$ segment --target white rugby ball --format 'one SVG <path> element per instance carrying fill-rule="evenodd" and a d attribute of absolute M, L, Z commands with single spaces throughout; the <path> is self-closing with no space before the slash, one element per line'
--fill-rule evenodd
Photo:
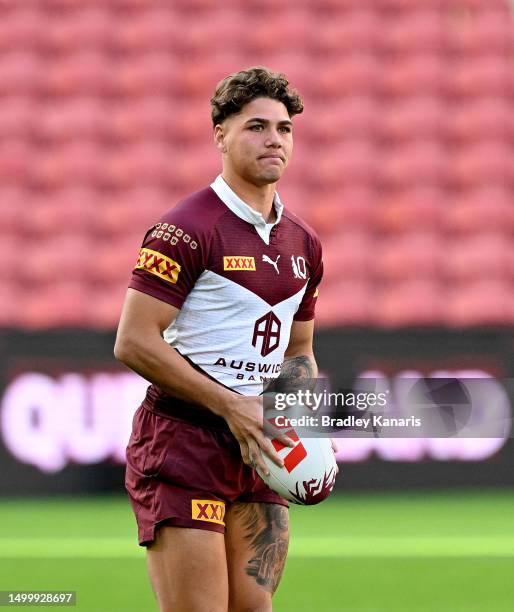
<path fill-rule="evenodd" d="M 270 471 L 269 475 L 259 474 L 266 484 L 281 496 L 291 502 L 300 505 L 316 505 L 328 497 L 334 487 L 337 471 L 337 466 L 330 439 L 324 438 L 300 438 L 291 430 L 286 434 L 296 442 L 295 448 L 287 447 L 276 440 L 271 441 L 278 454 L 284 462 L 284 467 L 279 467 L 264 453 L 262 454 L 265 462 Z"/>

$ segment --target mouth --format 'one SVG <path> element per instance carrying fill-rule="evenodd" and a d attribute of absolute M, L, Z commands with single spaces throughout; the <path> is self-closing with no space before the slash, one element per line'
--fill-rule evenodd
<path fill-rule="evenodd" d="M 284 162 L 284 158 L 281 155 L 277 154 L 272 154 L 268 155 L 264 155 L 259 157 L 259 159 L 266 159 L 277 162 Z"/>

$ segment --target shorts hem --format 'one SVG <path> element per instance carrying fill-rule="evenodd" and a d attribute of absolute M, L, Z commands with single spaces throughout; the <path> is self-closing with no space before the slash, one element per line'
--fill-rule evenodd
<path fill-rule="evenodd" d="M 139 539 L 139 546 L 146 547 L 154 542 L 155 538 L 155 531 L 160 527 L 165 525 L 183 528 L 197 529 L 216 532 L 224 534 L 226 530 L 225 526 L 216 523 L 212 523 L 194 520 L 195 519 L 186 519 L 175 517 L 169 517 L 156 522 L 151 531 L 144 532 Z"/>

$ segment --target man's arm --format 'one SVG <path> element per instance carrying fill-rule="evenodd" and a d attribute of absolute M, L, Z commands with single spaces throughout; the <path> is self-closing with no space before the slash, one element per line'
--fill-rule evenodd
<path fill-rule="evenodd" d="M 313 342 L 314 320 L 308 321 L 293 321 L 289 342 L 279 377 L 271 381 L 267 390 L 274 390 L 286 393 L 293 392 L 306 388 L 306 386 L 311 387 L 311 381 L 317 377 L 318 371 L 313 351 Z"/>
<path fill-rule="evenodd" d="M 114 350 L 115 357 L 120 361 L 149 381 L 175 397 L 201 406 L 224 418 L 232 432 L 240 444 L 243 460 L 253 467 L 258 467 L 267 473 L 268 469 L 262 459 L 260 451 L 264 451 L 276 463 L 281 466 L 283 462 L 275 451 L 272 445 L 262 432 L 262 398 L 239 395 L 214 382 L 194 369 L 178 352 L 171 348 L 163 338 L 162 333 L 178 315 L 178 309 L 166 303 L 134 289 L 129 289 L 123 307 Z M 290 441 L 286 436 L 279 435 L 279 439 L 291 447 Z"/>

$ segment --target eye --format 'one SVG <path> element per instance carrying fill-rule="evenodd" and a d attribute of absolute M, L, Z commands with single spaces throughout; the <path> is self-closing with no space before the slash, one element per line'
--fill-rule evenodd
<path fill-rule="evenodd" d="M 284 133 L 289 133 L 291 132 L 291 128 L 288 126 L 283 126 L 278 129 Z"/>
<path fill-rule="evenodd" d="M 263 127 L 263 126 L 259 124 L 256 124 L 249 127 L 249 129 L 253 131 L 261 131 Z"/>

